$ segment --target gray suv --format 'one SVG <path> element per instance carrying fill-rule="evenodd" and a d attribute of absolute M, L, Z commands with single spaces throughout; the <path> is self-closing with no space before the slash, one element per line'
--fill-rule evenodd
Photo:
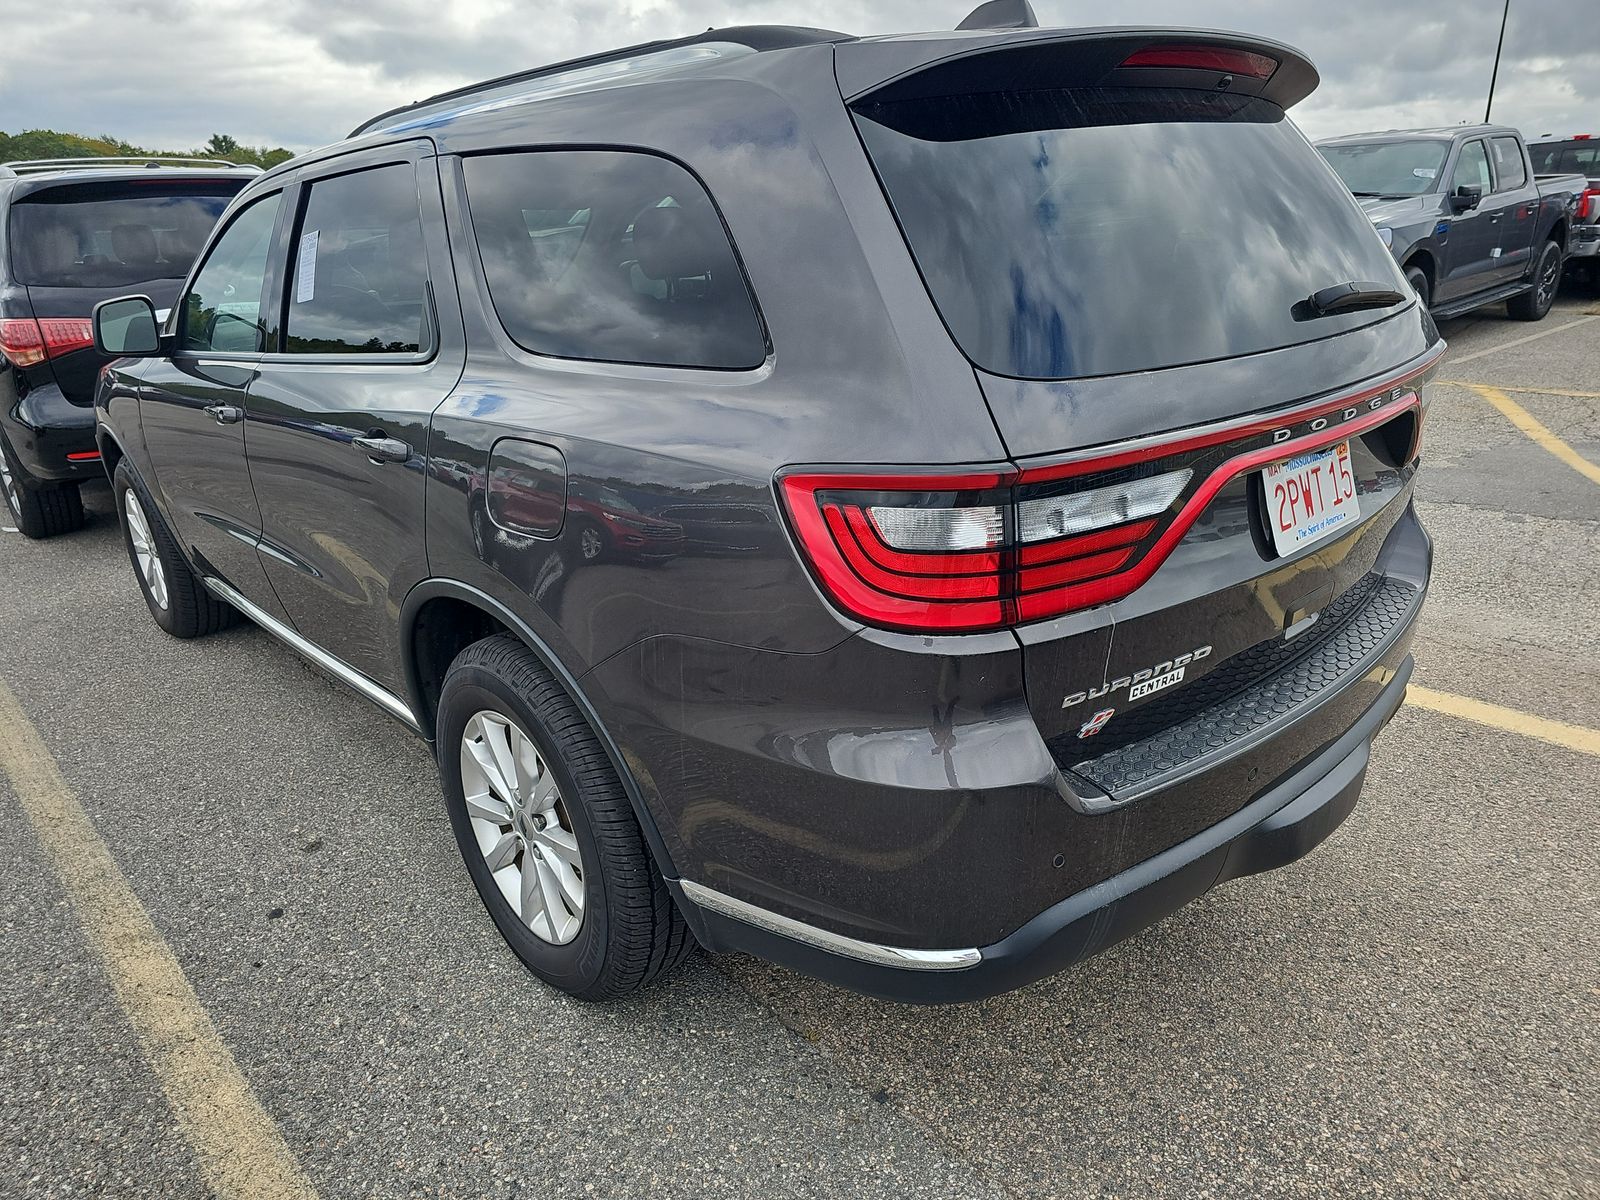
<path fill-rule="evenodd" d="M 380 116 L 337 144 L 254 179 L 231 206 L 162 327 L 139 296 L 101 306 L 96 336 L 120 355 L 99 390 L 100 445 L 114 476 L 132 564 L 154 620 L 184 638 L 248 617 L 432 742 L 465 867 L 505 940 L 541 979 L 586 999 L 620 997 L 658 977 L 693 946 L 747 951 L 883 997 L 964 1000 L 1022 985 L 1122 939 L 1223 880 L 1287 863 L 1325 839 L 1354 806 L 1375 737 L 1402 701 L 1432 553 L 1411 502 L 1428 379 L 1444 347 L 1362 212 L 1284 114 L 1318 79 L 1292 48 L 1248 36 L 1141 29 L 1003 27 L 871 40 L 788 26 L 723 29 L 493 81 Z"/>

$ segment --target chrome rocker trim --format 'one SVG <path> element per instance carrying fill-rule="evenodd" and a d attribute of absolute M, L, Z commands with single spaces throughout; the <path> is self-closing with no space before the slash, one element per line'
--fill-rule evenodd
<path fill-rule="evenodd" d="M 688 880 L 680 880 L 679 885 L 688 899 L 700 907 L 838 955 L 881 966 L 924 971 L 952 971 L 975 967 L 983 958 L 978 948 L 933 950 L 915 950 L 872 943 L 836 934 L 748 903 Z"/>
<path fill-rule="evenodd" d="M 208 590 L 240 611 L 252 621 L 312 663 L 377 705 L 416 732 L 421 732 L 420 724 L 406 702 L 324 650 L 307 640 L 281 621 L 250 601 L 229 585 L 214 577 L 207 576 L 202 579 Z"/>

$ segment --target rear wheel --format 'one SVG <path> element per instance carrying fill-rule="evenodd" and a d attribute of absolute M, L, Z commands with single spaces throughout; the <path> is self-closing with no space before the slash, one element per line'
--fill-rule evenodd
<path fill-rule="evenodd" d="M 1506 302 L 1508 314 L 1516 320 L 1535 321 L 1542 319 L 1551 308 L 1559 287 L 1563 266 L 1561 247 L 1555 241 L 1546 241 L 1535 266 L 1532 289 Z"/>
<path fill-rule="evenodd" d="M 1424 309 L 1431 307 L 1431 288 L 1426 273 L 1418 266 L 1412 265 L 1405 268 L 1405 275 L 1408 282 L 1421 300 Z"/>
<path fill-rule="evenodd" d="M 32 539 L 42 539 L 76 531 L 85 525 L 85 516 L 77 484 L 47 483 L 33 480 L 19 463 L 4 436 L 0 434 L 0 491 L 11 520 L 23 535 Z"/>
<path fill-rule="evenodd" d="M 237 611 L 211 594 L 185 560 L 174 539 L 136 474 L 125 460 L 117 465 L 114 477 L 114 492 L 128 553 L 140 590 L 156 623 L 169 634 L 186 639 L 203 636 L 234 624 L 239 617 Z"/>
<path fill-rule="evenodd" d="M 654 863 L 629 800 L 609 758 L 574 702 L 536 655 L 512 635 L 496 635 L 469 646 L 449 668 L 441 693 L 436 734 L 441 778 L 452 827 L 471 878 L 499 932 L 523 963 L 545 982 L 578 998 L 597 1001 L 623 998 L 659 979 L 687 955 L 694 941 Z"/>

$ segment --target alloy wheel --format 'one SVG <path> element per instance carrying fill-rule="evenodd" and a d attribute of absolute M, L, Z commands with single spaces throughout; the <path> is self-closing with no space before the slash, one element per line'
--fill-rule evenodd
<path fill-rule="evenodd" d="M 141 503 L 132 488 L 125 491 L 124 507 L 129 537 L 137 567 L 151 598 L 160 609 L 166 610 L 170 601 L 165 571 L 155 545 L 155 541 Z"/>
<path fill-rule="evenodd" d="M 1561 264 L 1559 256 L 1554 254 L 1547 254 L 1548 262 L 1542 270 L 1538 287 L 1537 303 L 1541 309 L 1547 307 L 1553 302 L 1559 279 Z"/>
<path fill-rule="evenodd" d="M 549 765 L 529 737 L 515 722 L 500 713 L 484 710 L 473 716 L 464 729 L 460 749 L 461 774 L 466 806 L 477 845 L 506 901 L 536 937 L 555 945 L 571 943 L 583 926 L 585 890 L 581 855 L 566 803 Z"/>

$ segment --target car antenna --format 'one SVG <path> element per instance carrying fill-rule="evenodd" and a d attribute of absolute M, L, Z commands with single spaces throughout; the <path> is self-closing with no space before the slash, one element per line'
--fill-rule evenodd
<path fill-rule="evenodd" d="M 956 26 L 957 30 L 998 29 L 1018 29 L 1039 28 L 1039 22 L 1029 0 L 989 0 L 975 9 Z"/>

